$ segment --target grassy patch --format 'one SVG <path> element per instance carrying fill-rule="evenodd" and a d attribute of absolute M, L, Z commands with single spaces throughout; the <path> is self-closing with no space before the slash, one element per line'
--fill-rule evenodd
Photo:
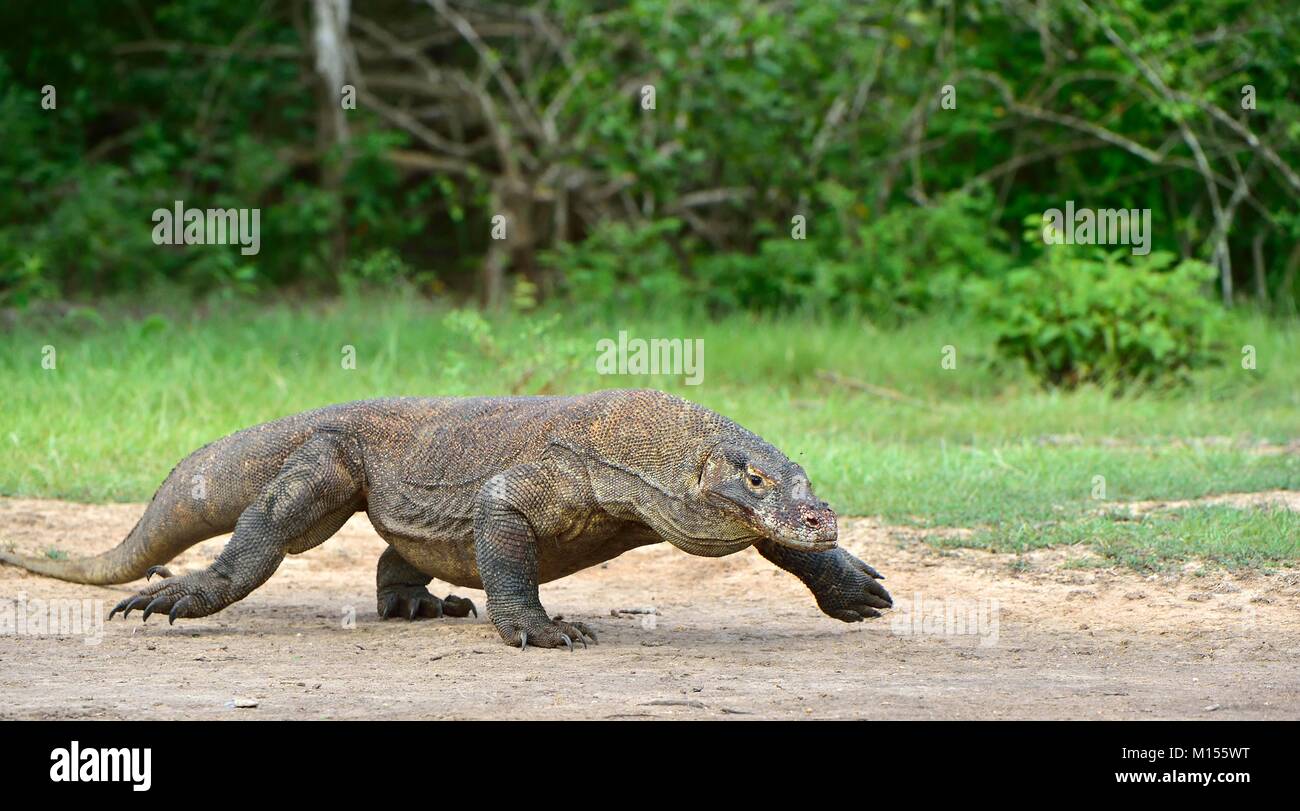
<path fill-rule="evenodd" d="M 1225 506 L 1195 506 L 1132 517 L 1117 513 L 1034 524 L 1022 523 L 1002 528 L 984 528 L 962 544 L 1006 552 L 1019 552 L 1060 545 L 1084 544 L 1106 560 L 1144 571 L 1162 570 L 1193 559 L 1229 568 L 1256 567 L 1292 563 L 1300 559 L 1300 514 L 1286 509 L 1243 509 Z"/>

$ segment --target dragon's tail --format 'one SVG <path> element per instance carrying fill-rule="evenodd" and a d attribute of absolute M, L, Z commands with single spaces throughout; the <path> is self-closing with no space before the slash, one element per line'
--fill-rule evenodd
<path fill-rule="evenodd" d="M 0 561 L 40 574 L 72 582 L 99 585 L 126 583 L 143 577 L 152 566 L 165 564 L 185 550 L 206 539 L 233 531 L 239 516 L 278 471 L 288 454 L 312 431 L 313 413 L 279 420 L 241 431 L 203 447 L 181 461 L 162 483 L 138 523 L 118 546 L 95 556 L 71 559 L 56 559 L 0 549 Z"/>

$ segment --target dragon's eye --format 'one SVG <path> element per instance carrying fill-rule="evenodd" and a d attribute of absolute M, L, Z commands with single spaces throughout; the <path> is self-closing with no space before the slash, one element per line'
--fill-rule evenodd
<path fill-rule="evenodd" d="M 749 482 L 752 486 L 757 487 L 761 486 L 763 482 L 763 478 L 757 475 L 751 474 L 749 477 Z"/>

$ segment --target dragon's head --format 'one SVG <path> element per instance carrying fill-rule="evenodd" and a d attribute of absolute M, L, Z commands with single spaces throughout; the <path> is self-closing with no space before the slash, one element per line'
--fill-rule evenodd
<path fill-rule="evenodd" d="M 784 546 L 807 551 L 824 551 L 835 547 L 838 535 L 835 513 L 815 495 L 805 471 L 775 448 L 753 435 L 728 438 L 714 447 L 704 460 L 700 473 L 698 493 L 710 506 L 718 518 L 753 536 L 769 539 Z"/>

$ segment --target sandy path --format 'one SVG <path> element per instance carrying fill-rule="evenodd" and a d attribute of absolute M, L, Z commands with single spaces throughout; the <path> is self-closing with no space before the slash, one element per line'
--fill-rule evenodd
<path fill-rule="evenodd" d="M 362 514 L 324 546 L 287 561 L 271 581 L 241 603 L 205 620 L 106 622 L 98 645 L 76 636 L 0 633 L 0 718 L 1300 718 L 1300 576 L 1293 572 L 1144 578 L 1132 572 L 1069 568 L 1073 550 L 1054 550 L 1023 559 L 972 551 L 944 552 L 868 519 L 842 520 L 842 543 L 883 571 L 900 608 L 875 622 L 847 625 L 822 616 L 803 586 L 750 551 L 719 560 L 693 558 L 665 546 L 641 549 L 541 589 L 547 609 L 594 626 L 602 644 L 575 652 L 510 649 L 485 620 L 380 621 L 374 612 L 373 571 L 383 546 Z M 109 548 L 130 529 L 144 505 L 86 505 L 0 498 L 0 541 L 30 552 L 55 547 L 80 555 Z M 0 600 L 103 599 L 106 610 L 133 589 L 76 586 L 0 566 Z M 985 611 L 978 634 L 908 633 L 939 606 Z M 225 542 L 217 538 L 188 551 L 172 568 L 184 571 L 207 563 Z M 657 614 L 611 617 L 611 609 L 649 606 Z M 237 697 L 257 701 L 255 709 L 228 706 Z M 918 616 L 912 609 L 917 593 L 931 610 Z M 482 607 L 483 593 L 457 589 Z"/>

